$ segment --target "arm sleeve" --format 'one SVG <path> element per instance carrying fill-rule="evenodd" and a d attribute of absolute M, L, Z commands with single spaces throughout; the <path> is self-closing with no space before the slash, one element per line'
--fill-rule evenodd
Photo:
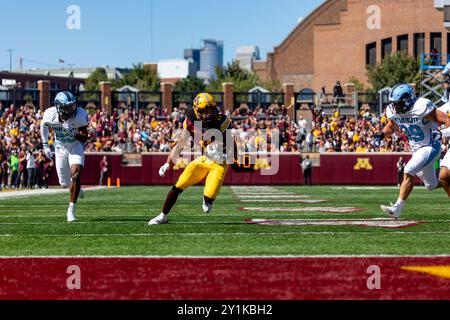
<path fill-rule="evenodd" d="M 41 122 L 40 129 L 41 136 L 43 143 L 43 145 L 47 145 L 48 144 L 49 134 L 49 130 L 47 126 L 44 122 Z"/>

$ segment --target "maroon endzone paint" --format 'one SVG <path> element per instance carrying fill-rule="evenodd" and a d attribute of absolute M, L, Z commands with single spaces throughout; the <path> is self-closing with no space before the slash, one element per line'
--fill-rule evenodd
<path fill-rule="evenodd" d="M 443 300 L 450 299 L 450 280 L 416 272 L 401 270 L 402 266 L 429 266 L 450 265 L 450 257 L 399 257 L 331 258 L 309 257 L 307 258 L 95 258 L 22 258 L 0 259 L 0 269 L 2 273 L 0 280 L 0 299 L 30 300 L 94 299 L 111 300 L 145 299 L 154 300 L 278 300 L 323 299 L 327 300 L 368 299 L 394 299 Z M 70 265 L 79 265 L 81 272 L 81 290 L 68 290 L 66 284 L 69 275 L 65 272 Z M 381 269 L 381 290 L 368 290 L 367 285 L 368 278 L 372 275 L 366 272 L 370 265 L 378 265 Z"/>

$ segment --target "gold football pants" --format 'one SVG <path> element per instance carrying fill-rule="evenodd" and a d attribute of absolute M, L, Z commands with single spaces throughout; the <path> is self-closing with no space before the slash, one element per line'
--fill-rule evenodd
<path fill-rule="evenodd" d="M 228 168 L 228 164 L 219 164 L 212 161 L 203 156 L 201 156 L 189 164 L 185 169 L 179 178 L 175 186 L 177 189 L 185 190 L 190 187 L 199 183 L 206 178 L 204 192 L 205 196 L 212 199 L 216 199 L 224 180 Z"/>

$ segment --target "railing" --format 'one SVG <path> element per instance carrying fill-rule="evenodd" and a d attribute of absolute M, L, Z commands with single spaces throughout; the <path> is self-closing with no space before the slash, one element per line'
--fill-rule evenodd
<path fill-rule="evenodd" d="M 81 91 L 76 94 L 77 98 L 78 106 L 82 107 L 88 110 L 90 109 L 92 110 L 96 110 L 101 108 L 101 92 L 99 91 Z"/>
<path fill-rule="evenodd" d="M 162 92 L 144 91 L 139 91 L 138 94 L 138 110 L 162 109 Z"/>
<path fill-rule="evenodd" d="M 431 54 L 421 54 L 420 61 L 420 66 L 421 70 L 442 70 L 446 64 L 450 62 L 450 55 L 448 54 L 438 54 L 440 53 L 435 54 L 429 53 Z"/>
<path fill-rule="evenodd" d="M 357 94 L 356 92 L 352 94 L 344 94 L 341 96 L 335 96 L 330 93 L 321 93 L 317 94 L 317 102 L 319 109 L 322 109 L 325 113 L 330 114 L 336 110 L 345 115 L 356 115 L 358 112 L 358 101 Z"/>
<path fill-rule="evenodd" d="M 172 99 L 173 107 L 184 110 L 182 109 L 187 109 L 191 108 L 193 102 L 196 96 L 196 95 L 201 92 L 185 92 L 173 91 L 172 95 Z M 213 97 L 218 106 L 222 111 L 223 109 L 223 92 L 209 92 Z"/>
<path fill-rule="evenodd" d="M 262 108 L 265 112 L 272 105 L 278 105 L 280 108 L 284 103 L 284 94 L 275 92 L 276 93 L 269 93 L 258 91 L 254 92 L 234 92 L 234 108 L 236 109 L 241 108 L 245 105 L 250 111 L 254 111 L 258 108 Z"/>
<path fill-rule="evenodd" d="M 39 105 L 39 100 L 40 94 L 39 90 L 35 89 L 11 89 L 9 90 L 0 90 L 0 101 L 3 105 L 3 109 L 8 108 L 12 104 L 17 108 L 21 106 L 32 106 L 37 109 Z"/>
<path fill-rule="evenodd" d="M 137 99 L 137 92 L 129 91 L 113 91 L 111 94 L 112 104 L 112 108 L 121 109 L 127 109 L 132 108 L 136 109 L 138 108 Z"/>

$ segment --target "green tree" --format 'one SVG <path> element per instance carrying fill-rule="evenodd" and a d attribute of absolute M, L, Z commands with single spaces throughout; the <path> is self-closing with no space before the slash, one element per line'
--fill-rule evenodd
<path fill-rule="evenodd" d="M 96 68 L 88 77 L 85 82 L 84 86 L 86 91 L 98 91 L 99 89 L 99 83 L 105 81 L 109 81 L 105 68 Z"/>
<path fill-rule="evenodd" d="M 234 92 L 246 92 L 258 85 L 259 85 L 259 81 L 258 77 L 254 72 L 250 72 L 246 70 L 241 68 L 237 60 L 230 63 L 224 68 L 216 66 L 217 79 L 212 81 L 207 88 L 208 91 L 222 91 L 222 84 L 225 82 L 232 82 L 234 85 Z"/>
<path fill-rule="evenodd" d="M 375 91 L 377 91 L 385 87 L 391 87 L 398 83 L 413 83 L 419 85 L 421 77 L 420 64 L 418 60 L 403 52 L 399 52 L 385 57 L 381 64 L 379 64 L 372 66 L 367 66 L 367 75 L 370 83 Z"/>
<path fill-rule="evenodd" d="M 205 85 L 202 79 L 200 79 L 196 77 L 192 77 L 188 76 L 187 78 L 178 80 L 175 84 L 174 87 L 174 91 L 183 92 L 198 92 L 205 91 L 206 86 Z"/>
<path fill-rule="evenodd" d="M 149 69 L 145 69 L 142 64 L 133 64 L 133 66 L 129 73 L 125 74 L 123 78 L 116 82 L 116 86 L 121 87 L 127 85 L 132 86 L 140 90 L 147 91 L 160 91 L 160 79 L 156 71 Z"/>
<path fill-rule="evenodd" d="M 354 76 L 351 76 L 347 82 L 347 83 L 354 84 L 355 86 L 355 90 L 359 92 L 365 92 L 366 90 L 365 86 L 359 79 Z"/>

